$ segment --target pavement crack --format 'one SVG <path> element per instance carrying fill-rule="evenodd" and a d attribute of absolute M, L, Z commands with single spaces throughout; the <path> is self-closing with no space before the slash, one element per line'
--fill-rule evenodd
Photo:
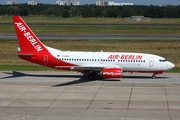
<path fill-rule="evenodd" d="M 124 120 L 126 120 L 127 115 L 129 108 L 131 100 L 133 89 L 135 80 L 133 80 L 133 82 L 130 94 L 127 107 L 125 115 Z"/>
<path fill-rule="evenodd" d="M 171 120 L 170 110 L 169 105 L 167 94 L 166 85 L 166 84 L 164 79 L 164 87 L 166 99 L 168 112 L 169 120 Z"/>
<path fill-rule="evenodd" d="M 94 100 L 94 99 L 98 93 L 102 86 L 104 82 L 102 82 L 99 88 L 95 94 L 89 105 L 86 110 L 85 110 L 83 114 L 80 118 L 79 120 L 81 120 L 87 111 L 90 107 L 92 103 Z"/>
<path fill-rule="evenodd" d="M 55 98 L 57 99 L 54 99 L 48 107 L 47 107 L 36 117 L 35 118 L 34 120 L 35 120 L 47 110 L 58 98 L 59 97 L 69 88 L 69 86 L 67 87 L 62 91 L 64 92 L 60 92 L 62 93 Z"/>
<path fill-rule="evenodd" d="M 29 92 L 41 83 L 40 81 L 39 83 L 34 86 L 30 89 L 26 91 L 26 92 L 16 99 L 10 104 L 2 110 L 0 111 L 2 111 L 7 108 L 8 108 L 13 104 L 16 102 L 26 94 Z"/>

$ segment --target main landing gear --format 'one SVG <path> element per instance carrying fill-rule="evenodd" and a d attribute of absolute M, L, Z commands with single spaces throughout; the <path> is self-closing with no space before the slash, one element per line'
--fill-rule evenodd
<path fill-rule="evenodd" d="M 155 73 L 154 75 L 153 73 L 152 78 L 155 79 L 156 77 Z"/>
<path fill-rule="evenodd" d="M 88 79 L 91 80 L 93 80 L 96 74 L 96 72 L 95 71 L 91 71 L 89 75 L 88 74 Z"/>

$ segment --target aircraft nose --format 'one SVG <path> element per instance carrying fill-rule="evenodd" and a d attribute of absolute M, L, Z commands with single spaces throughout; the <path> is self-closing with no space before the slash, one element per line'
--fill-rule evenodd
<path fill-rule="evenodd" d="M 175 67 L 176 66 L 172 63 L 170 61 L 168 66 L 170 70 L 171 69 Z"/>

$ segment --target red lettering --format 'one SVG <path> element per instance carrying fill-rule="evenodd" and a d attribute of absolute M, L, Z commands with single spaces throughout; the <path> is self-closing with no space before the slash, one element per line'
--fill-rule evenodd
<path fill-rule="evenodd" d="M 113 59 L 113 55 L 111 55 L 107 58 L 109 59 Z"/>
<path fill-rule="evenodd" d="M 142 60 L 142 57 L 144 56 L 140 55 L 123 55 L 119 56 L 118 54 L 113 55 L 113 54 L 109 56 L 108 59 L 115 59 L 128 60 Z"/>
<path fill-rule="evenodd" d="M 122 54 L 121 59 L 124 59 L 125 57 L 125 55 L 123 55 Z"/>
<path fill-rule="evenodd" d="M 114 58 L 114 59 L 118 59 L 119 57 L 119 55 L 115 55 Z"/>
<path fill-rule="evenodd" d="M 110 59 L 119 59 L 121 57 L 118 55 L 111 55 L 107 58 Z"/>
<path fill-rule="evenodd" d="M 127 60 L 129 56 L 130 55 L 126 55 L 124 59 Z"/>
<path fill-rule="evenodd" d="M 142 55 L 137 55 L 136 58 L 137 60 L 141 60 L 142 59 Z"/>
<path fill-rule="evenodd" d="M 132 59 L 133 61 L 135 56 L 133 55 L 132 55 Z"/>
<path fill-rule="evenodd" d="M 122 60 L 142 60 L 142 57 L 144 56 L 140 55 L 135 55 L 137 56 L 133 55 L 121 55 L 121 57 L 118 57 Z"/>
<path fill-rule="evenodd" d="M 132 59 L 132 55 L 130 55 L 129 57 L 130 61 Z"/>

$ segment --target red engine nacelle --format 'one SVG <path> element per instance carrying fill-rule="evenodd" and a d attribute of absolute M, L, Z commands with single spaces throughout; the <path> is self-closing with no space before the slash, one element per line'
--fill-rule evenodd
<path fill-rule="evenodd" d="M 104 68 L 102 71 L 102 77 L 105 78 L 121 78 L 122 76 L 122 69 L 120 68 Z"/>

